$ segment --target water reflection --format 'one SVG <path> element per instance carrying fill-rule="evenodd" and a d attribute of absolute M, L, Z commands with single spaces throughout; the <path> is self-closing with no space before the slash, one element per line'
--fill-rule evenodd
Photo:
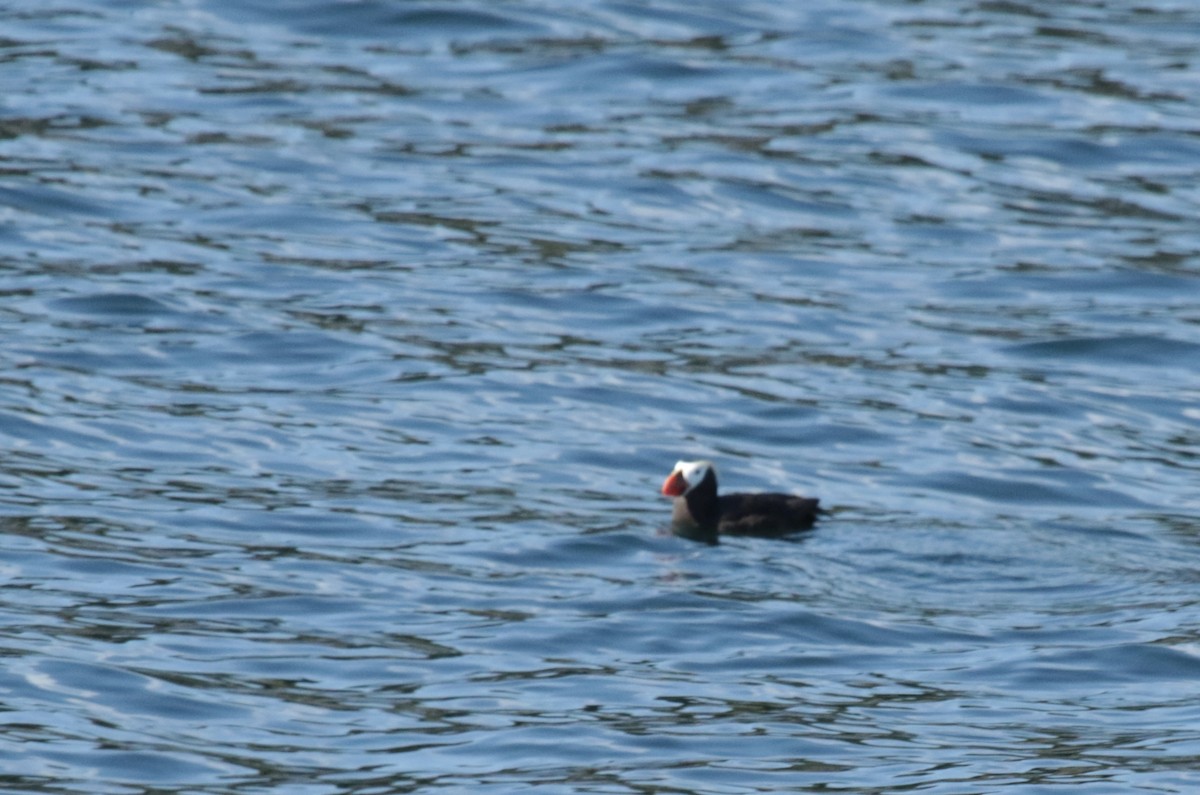
<path fill-rule="evenodd" d="M 406 791 L 432 786 L 703 791 L 1084 785 L 1183 791 L 1197 732 L 1183 682 L 1195 676 L 1195 300 L 1191 289 L 1196 148 L 1187 114 L 1197 19 L 1188 8 L 1091 4 L 1032 10 L 1009 4 L 699 5 L 408 8 L 383 4 L 225 4 L 126 10 L 104 4 L 5 13 L 5 117 L 0 119 L 3 375 L 0 379 L 0 554 L 6 784 L 30 792 L 215 792 L 239 788 Z M 730 462 L 747 490 L 810 489 L 835 510 L 797 543 L 736 538 L 713 549 L 672 538 L 656 475 L 684 450 Z"/>

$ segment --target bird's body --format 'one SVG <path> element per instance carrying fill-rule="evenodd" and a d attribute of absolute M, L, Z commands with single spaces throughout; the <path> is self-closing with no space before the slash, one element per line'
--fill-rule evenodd
<path fill-rule="evenodd" d="M 779 493 L 738 493 L 726 495 L 718 495 L 715 467 L 708 461 L 679 462 L 662 486 L 662 493 L 674 498 L 672 529 L 679 535 L 715 544 L 720 535 L 747 535 L 776 537 L 812 527 L 818 514 L 818 499 Z"/>

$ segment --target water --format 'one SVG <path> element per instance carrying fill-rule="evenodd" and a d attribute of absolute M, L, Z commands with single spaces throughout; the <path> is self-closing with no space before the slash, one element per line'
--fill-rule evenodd
<path fill-rule="evenodd" d="M 1192 792 L 1199 785 L 1200 356 L 1198 11 L 1185 3 L 611 3 L 187 2 L 144 4 L 88 1 L 11 6 L 0 14 L 0 364 L 0 615 L 0 781 L 7 792 L 45 793 L 754 792 Z M 735 539 L 713 548 L 671 537 L 658 485 L 678 457 L 713 457 L 726 487 L 816 493 L 832 511 L 813 532 L 787 541 Z"/>

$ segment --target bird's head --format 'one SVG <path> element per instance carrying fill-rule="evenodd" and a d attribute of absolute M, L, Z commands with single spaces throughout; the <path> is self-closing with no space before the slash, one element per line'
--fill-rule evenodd
<path fill-rule="evenodd" d="M 715 468 L 712 462 L 703 460 L 697 461 L 681 461 L 677 462 L 671 474 L 667 477 L 662 486 L 661 493 L 666 496 L 677 497 L 685 495 L 703 481 L 710 472 L 715 473 Z"/>

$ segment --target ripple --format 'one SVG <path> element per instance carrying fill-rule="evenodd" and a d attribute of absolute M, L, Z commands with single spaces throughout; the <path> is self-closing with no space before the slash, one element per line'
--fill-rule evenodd
<path fill-rule="evenodd" d="M 1132 336 L 1065 339 L 1012 346 L 1009 350 L 1017 355 L 1040 358 L 1083 359 L 1094 360 L 1104 363 L 1119 363 L 1124 367 L 1156 367 L 1187 366 L 1190 360 L 1200 361 L 1200 344 L 1160 337 L 1136 335 Z"/>
<path fill-rule="evenodd" d="M 600 4 L 199 3 L 127 13 L 86 0 L 76 8 L 6 16 L 0 250 L 5 270 L 0 389 L 0 635 L 7 714 L 0 755 L 11 788 L 57 792 L 492 789 L 715 792 L 916 789 L 997 791 L 1078 786 L 1183 791 L 1197 745 L 1196 710 L 1179 684 L 1195 676 L 1197 470 L 1195 232 L 1196 143 L 1192 128 L 1197 15 L 1182 6 L 1024 8 L 1009 4 Z M 658 484 L 674 459 L 713 456 L 730 488 L 810 491 L 832 509 L 810 533 L 784 541 L 740 537 L 711 548 L 672 536 Z"/>

